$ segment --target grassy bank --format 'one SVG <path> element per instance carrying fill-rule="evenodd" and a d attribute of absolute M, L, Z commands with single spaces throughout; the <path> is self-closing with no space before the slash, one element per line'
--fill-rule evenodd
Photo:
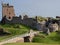
<path fill-rule="evenodd" d="M 41 33 L 33 38 L 33 43 L 29 44 L 31 43 L 18 43 L 6 44 L 7 45 L 21 45 L 19 44 L 26 45 L 24 44 L 28 45 L 51 45 L 55 44 L 53 45 L 57 44 L 56 45 L 60 44 L 60 32 L 53 32 L 49 35 L 45 35 L 44 33 Z M 5 31 L 11 33 L 10 35 L 0 36 L 0 41 L 11 37 L 16 35 L 20 35 L 25 33 L 29 31 L 31 28 L 30 27 L 18 24 L 14 25 L 15 24 L 10 25 L 12 24 L 7 24 L 3 25 L 0 25 L 0 28 L 3 28 L 4 30 Z M 41 43 L 42 43 L 43 44 L 41 44 Z"/>
<path fill-rule="evenodd" d="M 20 35 L 25 33 L 29 31 L 30 29 L 31 28 L 23 25 L 17 24 L 6 24 L 4 25 L 0 25 L 0 28 L 3 28 L 5 32 L 7 32 L 11 34 L 9 35 L 0 36 L 0 41 L 5 39 L 16 35 Z"/>
<path fill-rule="evenodd" d="M 12 43 L 10 44 L 4 44 L 7 45 L 60 45 L 60 44 L 52 44 L 40 43 Z"/>
<path fill-rule="evenodd" d="M 60 44 L 60 33 L 56 32 L 53 32 L 49 35 L 41 34 L 41 33 L 35 37 L 33 38 L 33 42 L 37 43 L 35 42 L 40 43 L 41 43 L 54 44 Z"/>

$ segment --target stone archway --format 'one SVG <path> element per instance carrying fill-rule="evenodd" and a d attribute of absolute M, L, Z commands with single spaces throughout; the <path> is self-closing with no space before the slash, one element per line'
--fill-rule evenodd
<path fill-rule="evenodd" d="M 24 36 L 24 42 L 30 42 L 29 37 L 30 39 L 30 36 L 26 36 L 25 38 Z"/>

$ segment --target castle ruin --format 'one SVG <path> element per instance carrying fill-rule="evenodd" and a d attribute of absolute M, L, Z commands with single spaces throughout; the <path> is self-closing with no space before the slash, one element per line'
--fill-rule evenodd
<path fill-rule="evenodd" d="M 14 6 L 12 6 L 8 4 L 2 4 L 2 20 L 1 20 L 1 23 L 3 23 L 3 24 L 23 24 L 27 26 L 30 26 L 31 28 L 37 29 L 37 30 L 43 30 L 45 27 L 48 27 L 49 28 L 48 26 L 49 26 L 49 23 L 52 23 L 53 24 L 53 23 L 57 23 L 59 25 L 60 23 L 59 22 L 60 22 L 60 20 L 52 20 L 52 19 L 49 19 L 48 21 L 45 21 L 44 23 L 43 22 L 41 23 L 38 22 L 38 20 L 37 20 L 37 16 L 35 18 L 30 18 L 26 14 L 25 16 L 24 15 L 22 20 L 22 16 L 21 15 L 19 17 L 15 16 L 15 12 L 14 12 Z M 57 26 L 57 29 L 58 29 L 58 26 Z M 43 23 L 43 24 L 42 23 Z M 55 28 L 54 29 L 55 29 Z"/>

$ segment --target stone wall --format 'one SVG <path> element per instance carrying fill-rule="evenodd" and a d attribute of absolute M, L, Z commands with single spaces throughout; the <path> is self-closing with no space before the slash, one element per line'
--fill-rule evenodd
<path fill-rule="evenodd" d="M 48 27 L 51 33 L 52 32 L 58 31 L 58 24 L 57 23 L 53 24 L 50 23 Z"/>
<path fill-rule="evenodd" d="M 13 17 L 12 20 L 8 20 L 5 16 L 2 20 L 1 23 L 6 24 L 23 24 L 27 26 L 30 26 L 32 28 L 36 28 L 38 21 L 37 23 L 36 19 L 32 18 L 26 18 L 22 19 L 20 15 L 19 17 Z"/>

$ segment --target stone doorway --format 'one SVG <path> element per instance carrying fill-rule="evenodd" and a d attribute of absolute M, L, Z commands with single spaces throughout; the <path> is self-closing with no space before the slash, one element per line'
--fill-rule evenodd
<path fill-rule="evenodd" d="M 25 38 L 24 36 L 24 42 L 30 42 L 29 37 L 30 39 L 30 36 L 26 36 Z"/>

